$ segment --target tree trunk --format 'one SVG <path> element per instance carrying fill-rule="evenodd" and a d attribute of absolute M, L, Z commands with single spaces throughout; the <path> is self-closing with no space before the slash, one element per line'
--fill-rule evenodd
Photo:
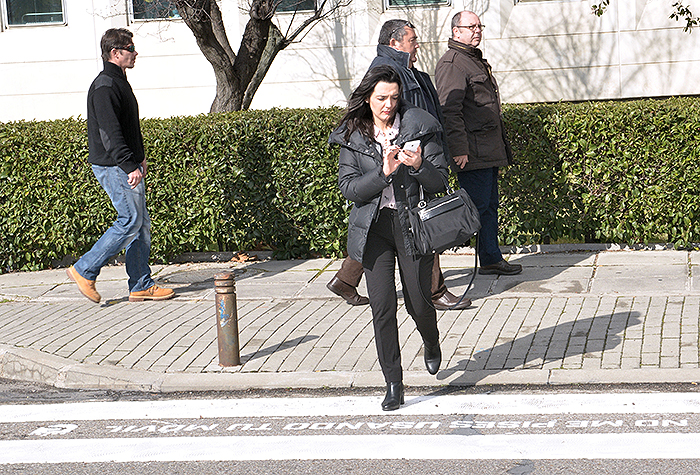
<path fill-rule="evenodd" d="M 254 0 L 251 10 L 251 18 L 247 23 L 238 54 L 234 53 L 228 40 L 220 11 L 215 0 L 175 0 L 175 5 L 184 21 L 193 33 L 200 49 L 213 68 L 216 81 L 216 95 L 209 112 L 219 112 L 241 110 L 245 92 L 256 71 L 268 41 L 268 33 L 272 24 L 271 19 L 274 12 L 274 3 L 270 0 Z"/>
<path fill-rule="evenodd" d="M 242 109 L 246 111 L 250 107 L 252 100 L 278 53 L 287 46 L 285 39 L 275 24 L 271 24 L 269 31 L 268 40 L 257 67 L 257 69 L 252 77 L 250 82 L 244 93 L 242 104 Z"/>
<path fill-rule="evenodd" d="M 343 6 L 347 6 L 353 0 L 335 0 L 332 7 L 325 9 L 327 0 L 321 0 L 315 12 L 310 16 L 304 18 L 294 32 L 283 35 L 279 29 L 272 21 L 279 0 L 251 0 L 250 18 L 245 27 L 238 53 L 234 53 L 227 37 L 221 13 L 216 0 L 171 0 L 174 4 L 183 20 L 191 30 L 201 51 L 213 67 L 216 81 L 216 95 L 209 112 L 221 112 L 248 109 L 254 96 L 278 53 L 294 41 L 298 36 L 324 18 Z"/>

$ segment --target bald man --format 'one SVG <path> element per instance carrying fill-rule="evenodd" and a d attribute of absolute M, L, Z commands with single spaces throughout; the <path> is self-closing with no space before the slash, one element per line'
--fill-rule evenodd
<path fill-rule="evenodd" d="M 522 272 L 522 265 L 505 262 L 500 250 L 498 240 L 498 182 L 499 168 L 512 164 L 512 153 L 504 131 L 498 87 L 490 66 L 478 48 L 481 41 L 484 27 L 477 15 L 469 11 L 462 11 L 452 18 L 452 38 L 448 40 L 448 50 L 437 62 L 435 80 L 444 119 L 446 141 L 456 169 L 460 186 L 466 190 L 479 211 L 481 222 L 481 229 L 479 233 L 479 274 L 513 275 Z"/>

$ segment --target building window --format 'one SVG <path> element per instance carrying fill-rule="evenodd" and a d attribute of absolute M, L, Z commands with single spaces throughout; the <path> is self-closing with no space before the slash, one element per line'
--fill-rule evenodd
<path fill-rule="evenodd" d="M 448 0 L 385 0 L 387 8 L 394 8 L 398 7 L 400 8 L 420 6 L 447 5 L 449 5 L 452 3 Z"/>
<path fill-rule="evenodd" d="M 180 16 L 173 2 L 169 0 L 131 0 L 133 20 L 154 20 L 175 19 L 179 19 Z"/>
<path fill-rule="evenodd" d="M 27 25 L 56 23 L 61 24 L 65 23 L 64 18 L 64 9 L 62 0 L 3 0 L 5 4 L 7 16 L 7 22 L 8 26 Z"/>
<path fill-rule="evenodd" d="M 286 12 L 307 11 L 315 11 L 316 7 L 315 0 L 282 0 L 277 7 L 276 11 L 282 13 Z"/>

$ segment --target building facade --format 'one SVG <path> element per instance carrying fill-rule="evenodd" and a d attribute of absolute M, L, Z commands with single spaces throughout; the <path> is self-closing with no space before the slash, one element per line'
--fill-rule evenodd
<path fill-rule="evenodd" d="M 600 18 L 591 13 L 592 0 L 357 0 L 311 30 L 298 42 L 279 53 L 252 102 L 252 108 L 342 106 L 375 55 L 377 38 L 382 22 L 392 18 L 406 18 L 416 25 L 421 45 L 417 67 L 433 75 L 435 63 L 446 48 L 451 18 L 456 12 L 467 9 L 478 13 L 486 26 L 482 48 L 499 81 L 503 101 L 516 103 L 657 97 L 700 94 L 700 34 L 683 32 L 684 23 L 670 19 L 672 0 L 612 0 L 607 12 Z M 0 0 L 0 121 L 56 119 L 86 115 L 86 91 L 102 65 L 98 43 L 104 30 L 124 26 L 134 32 L 138 55 L 135 68 L 127 73 L 138 99 L 142 117 L 162 117 L 208 113 L 215 94 L 214 72 L 200 51 L 190 30 L 164 0 Z M 248 19 L 244 0 L 219 0 L 231 44 L 235 52 Z M 292 21 L 297 21 L 303 14 L 279 13 L 275 16 L 282 30 Z M 700 0 L 685 2 L 696 15 L 700 13 Z M 314 8 L 318 0 L 301 0 L 302 9 Z"/>

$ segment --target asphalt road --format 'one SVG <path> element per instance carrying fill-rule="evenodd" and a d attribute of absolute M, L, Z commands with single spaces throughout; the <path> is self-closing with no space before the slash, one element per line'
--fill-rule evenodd
<path fill-rule="evenodd" d="M 205 473 L 306 474 L 325 473 L 394 475 L 398 473 L 445 474 L 593 474 L 687 474 L 700 473 L 700 453 L 696 449 L 700 431 L 700 394 L 696 385 L 584 386 L 527 390 L 508 387 L 432 390 L 409 388 L 407 402 L 399 411 L 384 414 L 379 408 L 382 392 L 368 390 L 266 391 L 153 394 L 135 392 L 62 390 L 38 384 L 0 380 L 0 473 L 25 474 L 172 474 Z"/>

